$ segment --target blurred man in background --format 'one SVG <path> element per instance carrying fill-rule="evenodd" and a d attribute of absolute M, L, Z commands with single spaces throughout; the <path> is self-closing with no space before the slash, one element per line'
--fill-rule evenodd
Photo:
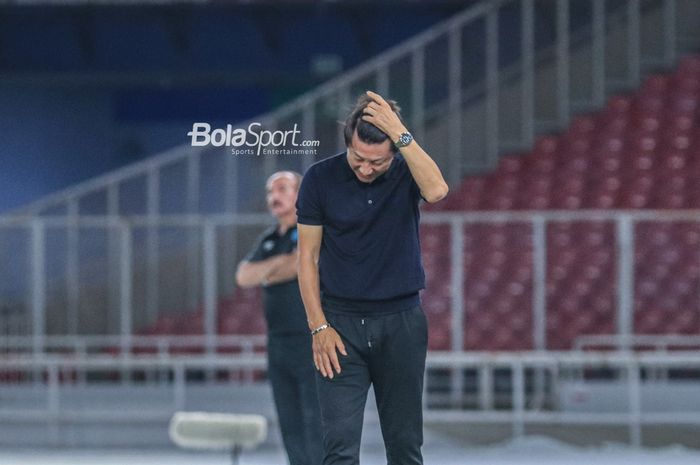
<path fill-rule="evenodd" d="M 268 330 L 268 371 L 284 444 L 291 465 L 319 465 L 322 460 L 321 424 L 312 358 L 311 338 L 308 332 L 306 318 L 297 280 L 297 223 L 295 203 L 302 176 L 293 171 L 279 171 L 269 177 L 266 184 L 268 210 L 277 220 L 277 224 L 263 232 L 250 252 L 239 265 L 236 276 L 237 284 L 242 287 L 262 286 L 264 290 L 264 307 Z"/>

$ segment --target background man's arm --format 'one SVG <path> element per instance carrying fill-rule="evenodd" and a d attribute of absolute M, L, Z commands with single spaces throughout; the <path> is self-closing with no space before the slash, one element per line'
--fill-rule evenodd
<path fill-rule="evenodd" d="M 297 278 L 297 268 L 298 254 L 296 250 L 290 253 L 279 255 L 280 259 L 280 264 L 267 276 L 267 283 L 272 284 L 289 281 Z"/>
<path fill-rule="evenodd" d="M 239 265 L 236 274 L 236 283 L 241 287 L 251 287 L 261 285 L 267 285 L 290 280 L 296 278 L 296 253 L 293 252 L 289 254 L 281 254 L 264 260 L 252 262 L 248 261 L 242 261 Z"/>

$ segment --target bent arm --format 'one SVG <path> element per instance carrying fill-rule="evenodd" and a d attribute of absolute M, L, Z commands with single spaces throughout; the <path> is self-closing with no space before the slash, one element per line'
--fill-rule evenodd
<path fill-rule="evenodd" d="M 279 265 L 268 275 L 266 280 L 268 284 L 274 284 L 289 281 L 297 278 L 297 252 L 295 251 L 290 253 L 279 255 Z"/>
<path fill-rule="evenodd" d="M 327 322 L 321 306 L 320 297 L 320 281 L 318 264 L 323 231 L 323 226 L 303 225 L 299 223 L 298 228 L 299 237 L 298 244 L 298 277 L 300 290 L 307 316 L 308 323 L 310 329 L 315 329 Z"/>
<path fill-rule="evenodd" d="M 435 203 L 444 198 L 447 194 L 449 190 L 439 168 L 435 162 L 422 148 L 415 140 L 406 146 L 399 149 L 406 161 L 410 171 L 420 190 L 422 197 L 429 203 Z"/>
<path fill-rule="evenodd" d="M 263 260 L 254 262 L 246 261 L 242 261 L 237 268 L 236 277 L 236 283 L 241 287 L 246 288 L 270 283 L 270 278 L 276 271 L 276 270 L 284 265 L 285 255 L 279 255 Z"/>

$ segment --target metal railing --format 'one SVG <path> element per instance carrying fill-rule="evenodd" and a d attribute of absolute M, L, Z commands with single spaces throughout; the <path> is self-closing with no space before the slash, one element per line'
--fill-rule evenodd
<path fill-rule="evenodd" d="M 527 424 L 564 424 L 575 425 L 596 424 L 628 426 L 629 442 L 637 447 L 642 444 L 642 426 L 647 425 L 700 425 L 700 410 L 692 408 L 671 412 L 655 411 L 644 406 L 644 391 L 656 382 L 644 377 L 645 370 L 671 369 L 700 370 L 700 351 L 671 353 L 533 352 L 508 353 L 456 352 L 429 352 L 426 370 L 450 369 L 458 371 L 477 370 L 480 375 L 478 396 L 485 401 L 474 408 L 431 408 L 430 391 L 424 394 L 424 417 L 427 422 L 511 423 L 514 437 L 523 436 Z M 18 421 L 47 425 L 57 438 L 61 425 L 97 422 L 105 426 L 114 423 L 165 424 L 175 411 L 186 409 L 189 389 L 202 385 L 202 378 L 190 376 L 197 373 L 237 370 L 263 370 L 267 367 L 264 355 L 240 355 L 235 357 L 205 356 L 153 357 L 62 357 L 52 356 L 0 359 L 0 373 L 25 373 L 19 379 L 27 380 L 0 384 L 0 393 L 14 392 L 18 388 L 31 395 L 31 406 L 19 408 L 11 403 L 0 407 L 0 416 L 7 425 Z M 585 385 L 584 371 L 596 369 L 614 370 L 617 374 L 615 387 L 622 389 L 626 403 L 611 411 L 569 411 L 555 402 L 559 389 L 567 383 L 576 382 Z M 79 388 L 84 395 L 90 385 L 123 385 L 125 378 L 130 395 L 138 395 L 139 386 L 146 384 L 160 386 L 162 402 L 150 409 L 121 409 L 112 411 L 99 407 L 62 405 L 63 394 Z M 549 395 L 555 399 L 546 406 L 528 401 L 532 383 L 527 376 L 532 372 L 546 373 L 550 384 Z M 495 394 L 494 371 L 507 370 L 510 381 L 508 408 L 495 408 L 491 400 Z M 151 381 L 132 381 L 134 373 L 167 372 L 167 376 L 154 377 Z M 672 388 L 673 383 L 665 379 L 664 388 Z M 77 374 L 73 379 L 68 374 Z"/>
<path fill-rule="evenodd" d="M 186 350 L 205 353 L 216 353 L 223 350 L 243 355 L 250 355 L 265 349 L 268 338 L 264 335 L 218 335 L 214 337 L 209 337 L 197 335 L 161 335 L 153 336 L 131 335 L 128 339 L 128 344 L 124 344 L 125 340 L 122 336 L 96 335 L 82 335 L 78 336 L 45 336 L 42 354 L 56 354 L 67 356 L 85 357 L 89 356 L 110 354 L 121 357 L 130 357 L 139 353 L 154 354 L 162 358 L 170 357 L 173 353 L 177 353 Z M 23 336 L 7 336 L 0 339 L 0 354 L 40 356 L 34 351 L 35 345 L 35 338 Z"/>
<path fill-rule="evenodd" d="M 657 351 L 680 350 L 697 350 L 700 346 L 700 335 L 664 334 L 634 334 L 630 335 L 586 335 L 576 338 L 574 345 L 574 350 L 599 349 L 603 349 L 610 350 L 611 348 L 622 351 L 639 350 L 653 350 Z"/>
<path fill-rule="evenodd" d="M 23 309 L 24 327 L 30 329 L 35 353 L 44 353 L 49 335 L 106 334 L 121 337 L 119 347 L 128 352 L 138 331 L 153 323 L 154 319 L 148 319 L 149 287 L 156 286 L 155 294 L 171 302 L 156 301 L 156 307 L 166 308 L 168 312 L 191 312 L 200 307 L 202 312 L 204 337 L 211 340 L 207 347 L 213 347 L 217 333 L 219 298 L 230 294 L 221 283 L 233 281 L 233 274 L 227 274 L 252 243 L 252 239 L 269 221 L 269 216 L 261 215 L 162 216 L 156 220 L 150 217 L 38 217 L 21 220 L 11 219 L 0 221 L 0 237 L 10 230 L 24 246 L 1 251 L 2 262 L 9 265 L 0 270 L 0 278 L 6 283 L 20 278 L 20 300 L 13 302 L 14 307 Z M 609 211 L 430 212 L 422 215 L 423 225 L 449 225 L 449 236 L 444 238 L 451 257 L 448 273 L 449 287 L 450 349 L 457 351 L 465 349 L 465 274 L 464 253 L 471 247 L 464 243 L 464 228 L 468 225 L 525 225 L 529 233 L 529 244 L 523 244 L 531 255 L 531 300 L 533 349 L 552 349 L 547 340 L 546 322 L 548 317 L 547 280 L 547 256 L 551 245 L 547 243 L 547 227 L 561 223 L 604 223 L 610 225 L 609 243 L 600 245 L 610 253 L 616 294 L 611 309 L 616 335 L 624 337 L 634 334 L 635 272 L 646 264 L 635 258 L 636 225 L 647 223 L 673 225 L 679 223 L 700 224 L 700 210 L 660 211 Z M 174 246 L 155 255 L 156 265 L 165 271 L 159 277 L 150 273 L 148 247 L 144 232 L 149 226 L 168 231 L 182 231 L 181 250 L 188 250 L 188 240 L 194 237 L 198 252 L 196 264 L 190 263 L 187 255 Z M 102 239 L 99 251 L 65 248 L 65 243 L 76 228 L 86 228 L 86 242 L 92 233 Z M 89 266 L 71 267 L 70 255 L 84 255 Z M 187 306 L 188 284 L 196 285 L 194 305 Z M 232 246 L 236 251 L 232 262 L 226 263 L 229 255 L 218 253 Z M 226 232 L 240 241 L 249 236 L 244 245 L 230 244 Z M 700 306 L 700 288 L 696 292 Z"/>
<path fill-rule="evenodd" d="M 630 443 L 636 446 L 642 445 L 642 426 L 650 424 L 681 425 L 696 425 L 700 423 L 700 410 L 690 408 L 681 412 L 647 412 L 642 406 L 642 394 L 645 383 L 649 384 L 650 380 L 643 380 L 643 370 L 674 369 L 697 370 L 700 366 L 700 351 L 672 353 L 626 353 L 552 352 L 498 353 L 433 353 L 429 359 L 428 368 L 435 369 L 440 367 L 460 370 L 469 368 L 480 370 L 482 382 L 479 386 L 481 396 L 493 396 L 493 371 L 499 368 L 507 368 L 511 378 L 511 408 L 502 411 L 486 410 L 426 410 L 426 420 L 485 423 L 511 423 L 515 437 L 524 435 L 526 424 L 598 424 L 627 425 Z M 528 389 L 533 384 L 526 382 L 526 372 L 549 374 L 552 384 L 551 389 L 556 393 L 559 383 L 566 378 L 585 384 L 581 371 L 596 369 L 613 370 L 622 376 L 624 384 L 624 397 L 628 403 L 618 406 L 622 411 L 590 412 L 567 412 L 557 408 L 543 409 L 536 403 L 529 407 L 526 402 Z M 481 405 L 493 405 L 488 400 Z M 671 385 L 665 379 L 666 387 Z M 572 369 L 573 373 L 565 374 Z"/>

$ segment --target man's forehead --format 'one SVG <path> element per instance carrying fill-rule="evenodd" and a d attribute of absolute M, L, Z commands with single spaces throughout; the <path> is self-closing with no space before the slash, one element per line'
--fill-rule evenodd
<path fill-rule="evenodd" d="M 272 187 L 273 183 L 277 183 L 279 181 L 288 181 L 294 183 L 296 182 L 296 178 L 294 174 L 290 172 L 279 172 L 275 173 L 269 177 L 266 183 L 266 188 L 269 189 Z"/>
<path fill-rule="evenodd" d="M 386 153 L 378 153 L 374 150 L 365 150 L 352 146 L 347 148 L 355 155 L 365 160 L 372 161 L 386 160 L 392 158 L 393 154 L 390 150 Z M 378 146 L 379 144 L 373 144 Z"/>
<path fill-rule="evenodd" d="M 385 160 L 393 157 L 393 154 L 389 140 L 379 144 L 371 144 L 361 141 L 358 136 L 356 130 L 353 135 L 349 149 L 355 154 L 361 158 L 370 161 Z"/>

